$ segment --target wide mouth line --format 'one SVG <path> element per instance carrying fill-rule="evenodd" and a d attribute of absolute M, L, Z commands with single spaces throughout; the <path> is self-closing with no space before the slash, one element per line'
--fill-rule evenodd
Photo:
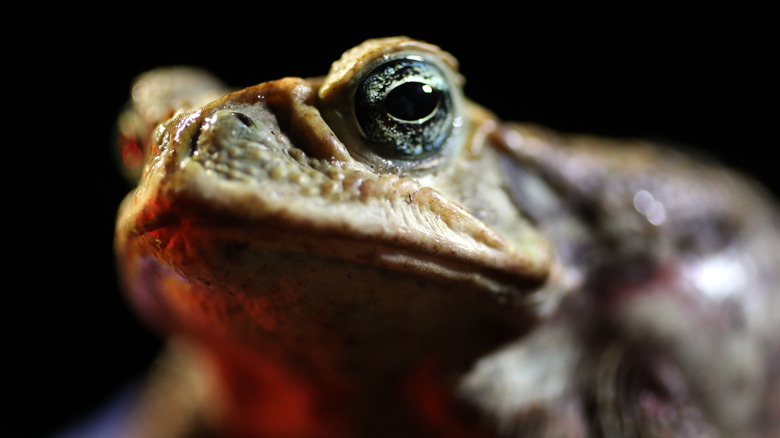
<path fill-rule="evenodd" d="M 537 285 L 543 280 L 532 275 L 522 275 L 520 271 L 488 263 L 481 263 L 479 259 L 459 256 L 457 251 L 446 253 L 427 250 L 420 244 L 401 245 L 390 237 L 380 236 L 360 238 L 335 230 L 312 230 L 275 220 L 248 223 L 239 221 L 218 224 L 186 219 L 172 219 L 136 234 L 137 239 L 152 236 L 161 245 L 160 237 L 164 234 L 168 235 L 168 240 L 184 231 L 191 237 L 184 237 L 194 242 L 208 240 L 207 246 L 221 239 L 225 244 L 235 243 L 237 247 L 271 251 L 278 250 L 301 254 L 308 254 L 410 273 L 443 280 L 453 280 L 482 279 L 492 284 L 492 288 L 516 291 Z"/>

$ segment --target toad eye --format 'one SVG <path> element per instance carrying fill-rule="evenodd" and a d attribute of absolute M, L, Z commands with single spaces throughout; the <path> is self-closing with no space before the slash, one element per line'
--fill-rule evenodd
<path fill-rule="evenodd" d="M 452 92 L 445 76 L 437 67 L 420 59 L 410 58 L 390 60 L 378 66 L 365 76 L 358 86 L 355 94 L 354 109 L 355 115 L 363 135 L 375 153 L 385 158 L 414 160 L 433 156 L 443 148 L 452 132 L 454 125 L 458 123 L 454 113 Z"/>

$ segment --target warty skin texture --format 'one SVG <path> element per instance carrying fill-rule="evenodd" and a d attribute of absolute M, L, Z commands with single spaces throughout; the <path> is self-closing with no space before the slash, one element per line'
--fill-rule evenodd
<path fill-rule="evenodd" d="M 132 423 L 148 436 L 402 436 L 769 436 L 778 419 L 778 354 L 778 231 L 774 204 L 751 182 L 727 170 L 645 142 L 628 143 L 583 136 L 562 136 L 538 127 L 504 123 L 460 94 L 456 59 L 434 46 L 404 38 L 373 40 L 347 52 L 323 79 L 284 78 L 228 94 L 202 72 L 166 70 L 139 82 L 136 89 L 160 87 L 165 100 L 136 99 L 136 107 L 119 121 L 123 134 L 143 139 L 148 162 L 137 189 L 125 200 L 118 216 L 116 248 L 129 298 L 143 318 L 172 341 L 170 352 L 145 392 Z M 366 72 L 388 59 L 418 57 L 438 67 L 454 88 L 458 125 L 439 156 L 402 162 L 377 155 L 363 139 L 351 113 L 354 86 Z M 182 73 L 205 86 L 175 90 L 170 85 Z M 723 281 L 707 281 L 719 271 Z"/>

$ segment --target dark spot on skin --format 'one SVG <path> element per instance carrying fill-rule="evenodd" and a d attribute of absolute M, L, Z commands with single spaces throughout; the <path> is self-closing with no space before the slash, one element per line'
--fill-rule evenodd
<path fill-rule="evenodd" d="M 190 138 L 189 145 L 190 146 L 189 155 L 192 156 L 198 151 L 198 141 L 202 131 L 202 123 L 201 125 L 192 137 Z"/>
<path fill-rule="evenodd" d="M 709 254 L 721 251 L 738 240 L 740 227 L 732 218 L 724 216 L 718 216 L 700 220 L 693 220 L 680 226 L 675 244 L 678 252 L 685 254 Z"/>
<path fill-rule="evenodd" d="M 250 128 L 254 126 L 254 122 L 250 117 L 245 114 L 238 112 L 237 112 L 230 113 L 238 119 L 241 123 Z"/>

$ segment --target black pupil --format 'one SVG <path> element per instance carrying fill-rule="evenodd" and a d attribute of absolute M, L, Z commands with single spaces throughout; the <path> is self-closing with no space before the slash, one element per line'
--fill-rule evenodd
<path fill-rule="evenodd" d="M 440 95 L 438 91 L 429 85 L 418 82 L 408 82 L 398 86 L 389 92 L 384 101 L 384 107 L 388 114 L 398 119 L 408 121 L 413 121 L 423 119 L 433 113 L 439 105 Z"/>

